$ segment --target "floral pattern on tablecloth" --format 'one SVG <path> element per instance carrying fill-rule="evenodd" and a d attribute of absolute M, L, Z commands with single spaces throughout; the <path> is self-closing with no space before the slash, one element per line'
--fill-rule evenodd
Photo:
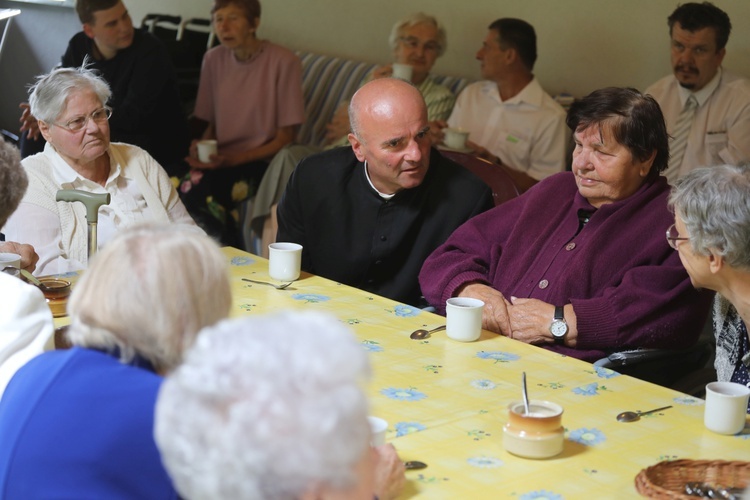
<path fill-rule="evenodd" d="M 475 457 L 471 457 L 466 460 L 468 464 L 474 467 L 485 469 L 489 469 L 502 467 L 505 463 L 500 459 L 495 457 L 487 456 L 479 456 Z"/>
<path fill-rule="evenodd" d="M 533 491 L 520 495 L 519 500 L 563 500 L 563 496 L 553 492 L 545 490 L 536 490 L 538 491 Z"/>
<path fill-rule="evenodd" d="M 315 303 L 326 302 L 330 300 L 330 297 L 324 295 L 316 294 L 293 294 L 292 297 L 296 300 L 303 301 L 306 303 Z"/>
<path fill-rule="evenodd" d="M 505 363 L 519 360 L 520 356 L 512 353 L 500 351 L 480 351 L 476 353 L 476 357 L 483 359 L 490 359 L 495 361 L 495 363 Z"/>
<path fill-rule="evenodd" d="M 425 430 L 426 428 L 423 424 L 416 422 L 398 422 L 394 425 L 396 432 L 396 437 L 400 437 L 410 433 L 419 432 Z"/>
<path fill-rule="evenodd" d="M 255 263 L 255 262 L 256 261 L 249 257 L 245 256 L 236 256 L 238 257 L 233 257 L 230 261 L 230 265 L 235 266 L 249 266 Z"/>
<path fill-rule="evenodd" d="M 413 388 L 408 388 L 404 389 L 400 388 L 388 388 L 380 390 L 382 394 L 391 399 L 403 401 L 418 401 L 428 397 L 427 395 Z"/>
<path fill-rule="evenodd" d="M 409 339 L 409 334 L 419 328 L 429 329 L 446 324 L 443 317 L 304 273 L 291 289 L 281 293 L 269 287 L 243 288 L 240 277 L 268 280 L 267 260 L 225 247 L 227 261 L 243 256 L 247 265 L 230 265 L 233 300 L 232 315 L 263 314 L 284 309 L 322 311 L 333 315 L 352 330 L 369 356 L 373 379 L 367 383 L 372 413 L 390 422 L 387 440 L 395 445 L 402 460 L 419 460 L 429 464 L 425 471 L 407 471 L 409 500 L 524 498 L 528 500 L 595 498 L 637 498 L 633 480 L 640 470 L 663 460 L 677 458 L 747 460 L 750 427 L 737 436 L 722 436 L 706 430 L 703 424 L 703 401 L 605 369 L 485 331 L 477 342 L 457 342 L 440 333 L 420 341 Z M 530 398 L 558 403 L 563 407 L 564 453 L 547 460 L 531 460 L 510 455 L 503 447 L 503 426 L 507 423 L 508 405 L 520 399 L 521 372 L 526 371 Z M 615 418 L 621 411 L 658 408 L 672 404 L 673 408 L 633 423 L 620 423 Z"/>
<path fill-rule="evenodd" d="M 574 394 L 585 396 L 595 396 L 599 395 L 599 391 L 604 391 L 608 390 L 606 386 L 600 386 L 598 382 L 594 382 L 589 384 L 571 389 Z"/>
<path fill-rule="evenodd" d="M 373 340 L 363 340 L 362 343 L 362 347 L 366 350 L 364 351 L 373 352 L 383 352 L 383 346 L 380 345 L 380 343 Z"/>
<path fill-rule="evenodd" d="M 606 438 L 603 432 L 595 428 L 581 428 L 570 431 L 568 437 L 571 440 L 587 446 L 593 446 L 604 442 Z"/>
<path fill-rule="evenodd" d="M 477 379 L 471 381 L 470 384 L 474 388 L 482 390 L 491 390 L 496 388 L 497 384 L 489 380 L 485 379 Z"/>
<path fill-rule="evenodd" d="M 412 317 L 419 315 L 422 311 L 419 309 L 411 306 L 399 304 L 392 309 L 387 309 L 385 310 L 399 317 L 403 317 L 407 318 Z"/>

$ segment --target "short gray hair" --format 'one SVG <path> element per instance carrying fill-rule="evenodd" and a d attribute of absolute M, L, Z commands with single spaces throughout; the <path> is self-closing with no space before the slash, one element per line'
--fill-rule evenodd
<path fill-rule="evenodd" d="M 137 354 L 148 360 L 159 370 L 170 370 L 180 362 L 184 351 L 190 346 L 201 329 L 227 317 L 232 302 L 226 259 L 218 247 L 210 238 L 191 227 L 176 225 L 137 225 L 123 230 L 92 259 L 91 265 L 74 288 L 67 308 L 72 321 L 68 336 L 74 345 L 113 351 L 118 348 L 122 360 L 127 362 Z"/>
<path fill-rule="evenodd" d="M 83 65 L 79 68 L 57 68 L 46 74 L 38 76 L 35 84 L 29 90 L 29 101 L 31 114 L 37 119 L 49 124 L 54 123 L 65 111 L 69 97 L 75 92 L 91 91 L 96 94 L 102 105 L 106 105 L 111 95 L 109 84 L 93 70 L 87 67 L 85 60 Z"/>
<path fill-rule="evenodd" d="M 429 24 L 434 26 L 437 30 L 437 41 L 439 45 L 438 57 L 442 56 L 445 52 L 447 45 L 447 36 L 444 26 L 434 17 L 421 12 L 410 15 L 396 22 L 392 28 L 389 38 L 390 47 L 395 51 L 398 48 L 399 38 L 403 36 L 403 30 L 421 24 Z"/>
<path fill-rule="evenodd" d="M 370 436 L 367 401 L 361 385 L 370 372 L 366 352 L 347 327 L 335 318 L 316 312 L 288 312 L 275 315 L 248 317 L 225 321 L 203 331 L 181 366 L 168 376 L 160 391 L 156 406 L 155 437 L 165 465 L 180 495 L 190 499 L 209 498 L 246 498 L 285 499 L 298 498 L 313 485 L 324 485 L 336 489 L 347 488 L 357 483 L 354 468 L 368 450 Z"/>
<path fill-rule="evenodd" d="M 712 252 L 723 257 L 728 265 L 741 269 L 750 270 L 750 195 L 750 166 L 721 165 L 693 170 L 676 181 L 669 199 L 669 204 L 684 223 L 688 232 L 693 250 L 698 254 L 707 255 Z"/>
<path fill-rule="evenodd" d="M 0 138 L 0 229 L 4 226 L 10 216 L 18 206 L 28 186 L 28 179 L 26 174 L 20 163 L 20 155 L 18 149 L 10 143 Z"/>

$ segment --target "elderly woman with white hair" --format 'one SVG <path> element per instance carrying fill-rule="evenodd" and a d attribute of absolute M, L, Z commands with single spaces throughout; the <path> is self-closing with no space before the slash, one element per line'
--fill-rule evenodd
<path fill-rule="evenodd" d="M 316 313 L 287 313 L 272 316 L 245 318 L 223 322 L 203 332 L 181 366 L 167 377 L 157 401 L 155 436 L 165 464 L 181 496 L 187 499 L 331 499 L 372 500 L 374 493 L 381 500 L 395 497 L 404 483 L 404 468 L 391 444 L 371 449 L 367 399 L 361 387 L 369 370 L 366 353 L 351 332 L 336 319 Z"/>
<path fill-rule="evenodd" d="M 182 360 L 183 351 L 191 346 L 200 330 L 228 316 L 231 300 L 226 260 L 214 242 L 204 235 L 177 225 L 152 225 L 125 229 L 93 259 L 92 265 L 76 285 L 67 308 L 72 321 L 68 334 L 74 348 L 43 353 L 24 365 L 11 380 L 0 402 L 0 488 L 3 498 L 107 498 L 171 499 L 178 498 L 161 460 L 153 438 L 154 408 L 163 375 L 174 369 Z"/>
<path fill-rule="evenodd" d="M 56 202 L 56 192 L 61 189 L 77 189 L 94 193 L 109 193 L 113 201 L 99 209 L 98 232 L 100 247 L 107 244 L 119 229 L 140 222 L 177 223 L 195 226 L 178 196 L 167 174 L 149 154 L 138 147 L 121 143 L 111 143 L 108 120 L 114 111 L 106 105 L 111 93 L 107 83 L 88 68 L 59 68 L 39 78 L 31 90 L 30 99 L 31 112 L 38 120 L 40 130 L 47 142 L 43 152 L 22 160 L 29 177 L 29 188 L 20 206 L 2 230 L 8 238 L 33 245 L 40 257 L 35 274 L 41 275 L 65 272 L 85 268 L 87 264 L 87 226 L 84 206 L 79 203 Z"/>
<path fill-rule="evenodd" d="M 667 232 L 667 241 L 676 250 L 695 287 L 718 291 L 714 305 L 714 325 L 716 336 L 716 367 L 718 379 L 750 386 L 750 339 L 747 326 L 750 322 L 750 226 L 750 166 L 735 166 L 723 165 L 691 171 L 676 181 L 669 200 L 675 212 L 675 223 Z"/>

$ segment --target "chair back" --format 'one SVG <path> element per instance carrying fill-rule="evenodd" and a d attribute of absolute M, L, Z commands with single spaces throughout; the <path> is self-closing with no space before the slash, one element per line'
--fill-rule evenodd
<path fill-rule="evenodd" d="M 441 154 L 445 157 L 461 165 L 469 170 L 486 183 L 491 189 L 495 206 L 499 205 L 513 198 L 519 196 L 520 192 L 510 176 L 499 166 L 488 161 L 470 154 L 459 152 L 443 150 Z"/>
<path fill-rule="evenodd" d="M 141 28 L 147 30 L 166 43 L 168 43 L 176 41 L 180 30 L 181 16 L 175 16 L 164 14 L 158 14 L 152 13 L 145 16 L 141 24 Z"/>

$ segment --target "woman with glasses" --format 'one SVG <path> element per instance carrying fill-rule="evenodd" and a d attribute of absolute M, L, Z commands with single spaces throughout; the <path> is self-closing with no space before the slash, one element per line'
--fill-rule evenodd
<path fill-rule="evenodd" d="M 87 264 L 87 225 L 84 206 L 79 203 L 56 202 L 56 192 L 61 189 L 75 189 L 96 193 L 109 193 L 112 201 L 99 209 L 98 230 L 98 246 L 105 245 L 120 228 L 139 222 L 179 223 L 195 226 L 164 170 L 148 153 L 138 147 L 121 143 L 111 143 L 108 120 L 114 111 L 106 106 L 111 94 L 108 84 L 91 70 L 83 67 L 57 69 L 40 77 L 30 91 L 31 112 L 39 120 L 39 128 L 47 143 L 43 152 L 22 160 L 29 177 L 29 187 L 21 204 L 2 230 L 8 239 L 33 245 L 39 256 L 35 274 L 41 275 L 59 273 L 85 268 Z"/>
<path fill-rule="evenodd" d="M 715 364 L 718 380 L 750 385 L 750 340 L 747 326 L 750 322 L 750 216 L 750 167 L 722 165 L 691 171 L 676 181 L 669 200 L 675 214 L 675 222 L 667 232 L 667 240 L 677 252 L 694 286 L 718 292 L 714 305 L 714 327 L 716 335 L 716 353 Z"/>
<path fill-rule="evenodd" d="M 443 311 L 446 299 L 457 295 L 484 300 L 483 328 L 583 360 L 594 361 L 616 351 L 639 348 L 683 348 L 697 340 L 710 307 L 710 295 L 694 290 L 674 251 L 666 243 L 663 231 L 673 220 L 666 203 L 670 188 L 661 173 L 668 167 L 669 140 L 661 110 L 654 99 L 633 89 L 607 88 L 598 90 L 572 104 L 566 121 L 574 136 L 572 172 L 562 172 L 540 182 L 523 195 L 468 221 L 426 260 L 420 275 L 422 290 L 429 302 Z"/>

